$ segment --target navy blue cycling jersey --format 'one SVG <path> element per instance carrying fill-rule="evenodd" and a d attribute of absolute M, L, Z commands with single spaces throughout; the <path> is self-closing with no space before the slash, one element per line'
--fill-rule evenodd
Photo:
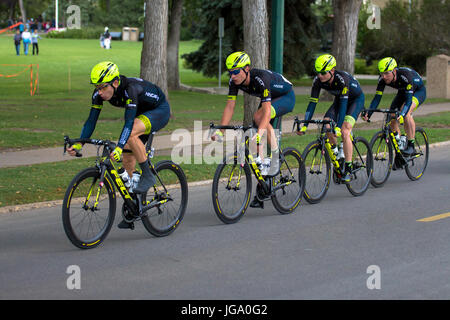
<path fill-rule="evenodd" d="M 278 73 L 269 70 L 257 69 L 250 69 L 249 73 L 250 81 L 248 86 L 242 85 L 236 85 L 230 77 L 229 86 L 228 100 L 236 100 L 239 89 L 253 96 L 261 98 L 261 102 L 270 102 L 271 100 L 286 94 L 292 90 L 292 83 L 288 81 L 285 77 Z"/>
<path fill-rule="evenodd" d="M 125 123 L 117 145 L 123 149 L 128 140 L 132 130 L 135 117 L 147 111 L 155 109 L 160 105 L 166 101 L 165 95 L 159 87 L 148 81 L 138 78 L 129 78 L 124 76 L 120 76 L 120 83 L 113 96 L 109 101 L 111 105 L 125 109 Z M 103 100 L 99 94 L 97 89 L 95 89 L 92 96 L 92 107 L 88 118 L 83 127 L 81 134 L 81 138 L 89 138 L 92 134 L 94 130 L 101 110 L 103 106 Z"/>
<path fill-rule="evenodd" d="M 321 89 L 324 89 L 339 99 L 339 105 L 338 109 L 339 111 L 337 125 L 341 127 L 345 117 L 349 100 L 354 100 L 362 94 L 362 90 L 357 80 L 352 75 L 345 71 L 335 70 L 333 81 L 321 82 L 318 76 L 314 77 L 310 99 L 305 115 L 305 120 L 311 120 L 318 102 Z"/>
<path fill-rule="evenodd" d="M 370 105 L 370 109 L 376 109 L 378 106 L 382 96 L 384 90 L 386 85 L 394 88 L 400 90 L 397 92 L 404 94 L 406 98 L 405 101 L 404 106 L 401 111 L 403 116 L 407 114 L 411 106 L 414 93 L 424 87 L 423 81 L 420 75 L 414 70 L 409 68 L 403 67 L 395 68 L 396 72 L 396 79 L 389 84 L 385 82 L 381 76 L 379 77 L 375 95 Z"/>

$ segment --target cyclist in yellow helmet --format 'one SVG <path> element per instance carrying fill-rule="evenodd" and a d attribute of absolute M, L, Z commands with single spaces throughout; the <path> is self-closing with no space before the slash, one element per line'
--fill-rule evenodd
<path fill-rule="evenodd" d="M 125 109 L 125 122 L 115 150 L 111 153 L 110 157 L 119 161 L 123 152 L 123 165 L 129 176 L 132 177 L 137 161 L 142 171 L 139 183 L 133 190 L 134 193 L 146 193 L 150 187 L 154 185 L 156 179 L 150 170 L 145 149 L 145 145 L 151 132 L 155 132 L 161 129 L 168 123 L 170 115 L 170 107 L 161 89 L 152 83 L 139 78 L 126 77 L 120 74 L 117 65 L 109 61 L 105 61 L 94 66 L 91 72 L 91 82 L 95 87 L 92 97 L 92 104 L 89 116 L 83 127 L 80 138 L 90 138 L 95 128 L 100 113 L 103 107 L 103 102 L 108 100 L 111 105 Z M 73 156 L 82 149 L 82 144 L 75 144 L 67 150 Z M 119 225 L 119 228 L 132 228 L 124 219 Z"/>
<path fill-rule="evenodd" d="M 239 89 L 262 100 L 258 108 L 253 117 L 254 123 L 258 128 L 257 140 L 261 138 L 266 131 L 267 133 L 267 141 L 271 148 L 273 157 L 267 157 L 263 159 L 264 155 L 261 154 L 255 159 L 257 163 L 261 163 L 261 174 L 264 176 L 276 174 L 278 170 L 278 157 L 279 147 L 275 137 L 274 128 L 278 126 L 281 116 L 292 111 L 295 105 L 295 95 L 291 83 L 285 77 L 278 73 L 268 70 L 252 68 L 250 58 L 246 52 L 238 51 L 229 55 L 226 60 L 226 66 L 230 77 L 229 84 L 228 99 L 222 116 L 221 125 L 228 125 L 232 118 Z M 250 206 L 262 208 L 262 204 L 256 197 Z M 218 129 L 211 138 L 216 141 L 223 133 Z"/>
<path fill-rule="evenodd" d="M 405 130 L 408 141 L 406 148 L 402 152 L 409 156 L 415 152 L 414 142 L 415 144 L 415 123 L 412 114 L 426 99 L 426 88 L 420 75 L 415 71 L 409 68 L 403 67 L 398 67 L 394 58 L 387 57 L 380 60 L 378 64 L 380 75 L 375 95 L 370 105 L 370 109 L 376 109 L 379 104 L 386 85 L 398 89 L 397 94 L 391 104 L 390 109 L 393 111 L 401 111 L 401 115 L 395 120 L 391 121 L 391 129 L 399 135 L 400 131 L 399 121 L 404 120 Z M 363 119 L 367 121 L 372 114 L 369 110 L 368 114 L 363 116 Z M 393 170 L 398 169 L 399 165 L 395 160 Z"/>
<path fill-rule="evenodd" d="M 305 115 L 305 120 L 311 120 L 318 102 L 320 91 L 323 88 L 336 97 L 323 118 L 327 120 L 332 119 L 337 123 L 336 134 L 338 136 L 342 135 L 343 145 L 343 149 L 345 160 L 345 167 L 344 174 L 340 181 L 347 183 L 351 181 L 352 158 L 353 148 L 351 138 L 351 131 L 361 111 L 364 107 L 365 96 L 357 80 L 350 74 L 344 71 L 336 70 L 336 60 L 331 54 L 325 54 L 318 57 L 315 61 L 315 70 L 317 74 L 313 81 L 310 99 Z M 333 147 L 337 149 L 336 145 L 337 141 L 335 134 L 328 133 L 328 137 Z M 307 125 L 304 125 L 297 134 L 302 135 L 306 133 Z"/>

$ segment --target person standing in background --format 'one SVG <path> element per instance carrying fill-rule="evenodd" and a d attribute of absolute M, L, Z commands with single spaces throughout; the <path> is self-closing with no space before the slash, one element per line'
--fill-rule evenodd
<path fill-rule="evenodd" d="M 17 30 L 15 36 L 14 35 L 14 40 L 16 51 L 16 53 L 19 57 L 20 53 L 20 43 L 22 38 L 19 30 Z"/>
<path fill-rule="evenodd" d="M 34 55 L 36 49 L 36 55 L 40 54 L 39 53 L 38 41 L 38 37 L 40 40 L 41 38 L 37 32 L 36 29 L 34 29 L 31 35 L 31 40 L 33 48 L 32 50 L 32 54 Z"/>
<path fill-rule="evenodd" d="M 28 47 L 31 42 L 31 35 L 27 28 L 26 27 L 24 32 L 22 32 L 22 38 L 24 46 L 24 54 L 27 55 L 28 53 Z"/>
<path fill-rule="evenodd" d="M 104 48 L 106 49 L 110 49 L 111 35 L 110 35 L 108 27 L 105 27 L 105 31 L 103 37 L 104 35 Z"/>

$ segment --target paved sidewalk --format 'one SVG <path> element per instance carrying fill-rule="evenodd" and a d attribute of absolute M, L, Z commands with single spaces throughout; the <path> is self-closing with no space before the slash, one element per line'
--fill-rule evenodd
<path fill-rule="evenodd" d="M 61 147 L 53 148 L 43 148 L 18 151 L 0 152 L 0 168 L 28 165 L 50 162 L 71 160 L 76 159 L 67 154 L 63 156 L 63 147 L 61 143 Z M 154 150 L 170 152 L 173 147 L 193 147 L 195 152 L 195 146 L 199 146 L 208 143 L 212 143 L 207 138 L 207 130 L 190 132 L 190 136 L 185 136 L 181 138 L 174 135 L 156 135 L 153 142 Z M 426 104 L 420 107 L 415 113 L 415 115 L 424 115 L 446 111 L 450 111 L 450 102 L 448 103 Z M 83 157 L 97 156 L 97 147 L 90 145 L 86 145 L 83 149 Z M 283 120 L 282 129 L 283 133 L 292 131 L 293 120 Z M 381 113 L 375 113 L 372 117 L 372 122 L 381 121 L 383 116 Z M 313 118 L 321 118 L 323 114 L 315 114 Z M 357 123 L 363 122 L 360 118 Z M 303 115 L 299 114 L 300 118 Z M 191 141 L 195 142 L 192 145 Z"/>

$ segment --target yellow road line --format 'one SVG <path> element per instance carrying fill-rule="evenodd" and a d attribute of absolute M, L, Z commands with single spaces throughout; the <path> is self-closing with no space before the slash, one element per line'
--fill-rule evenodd
<path fill-rule="evenodd" d="M 445 213 L 432 216 L 420 219 L 416 220 L 418 221 L 421 222 L 430 222 L 446 218 L 450 217 L 450 212 L 446 213 Z"/>

